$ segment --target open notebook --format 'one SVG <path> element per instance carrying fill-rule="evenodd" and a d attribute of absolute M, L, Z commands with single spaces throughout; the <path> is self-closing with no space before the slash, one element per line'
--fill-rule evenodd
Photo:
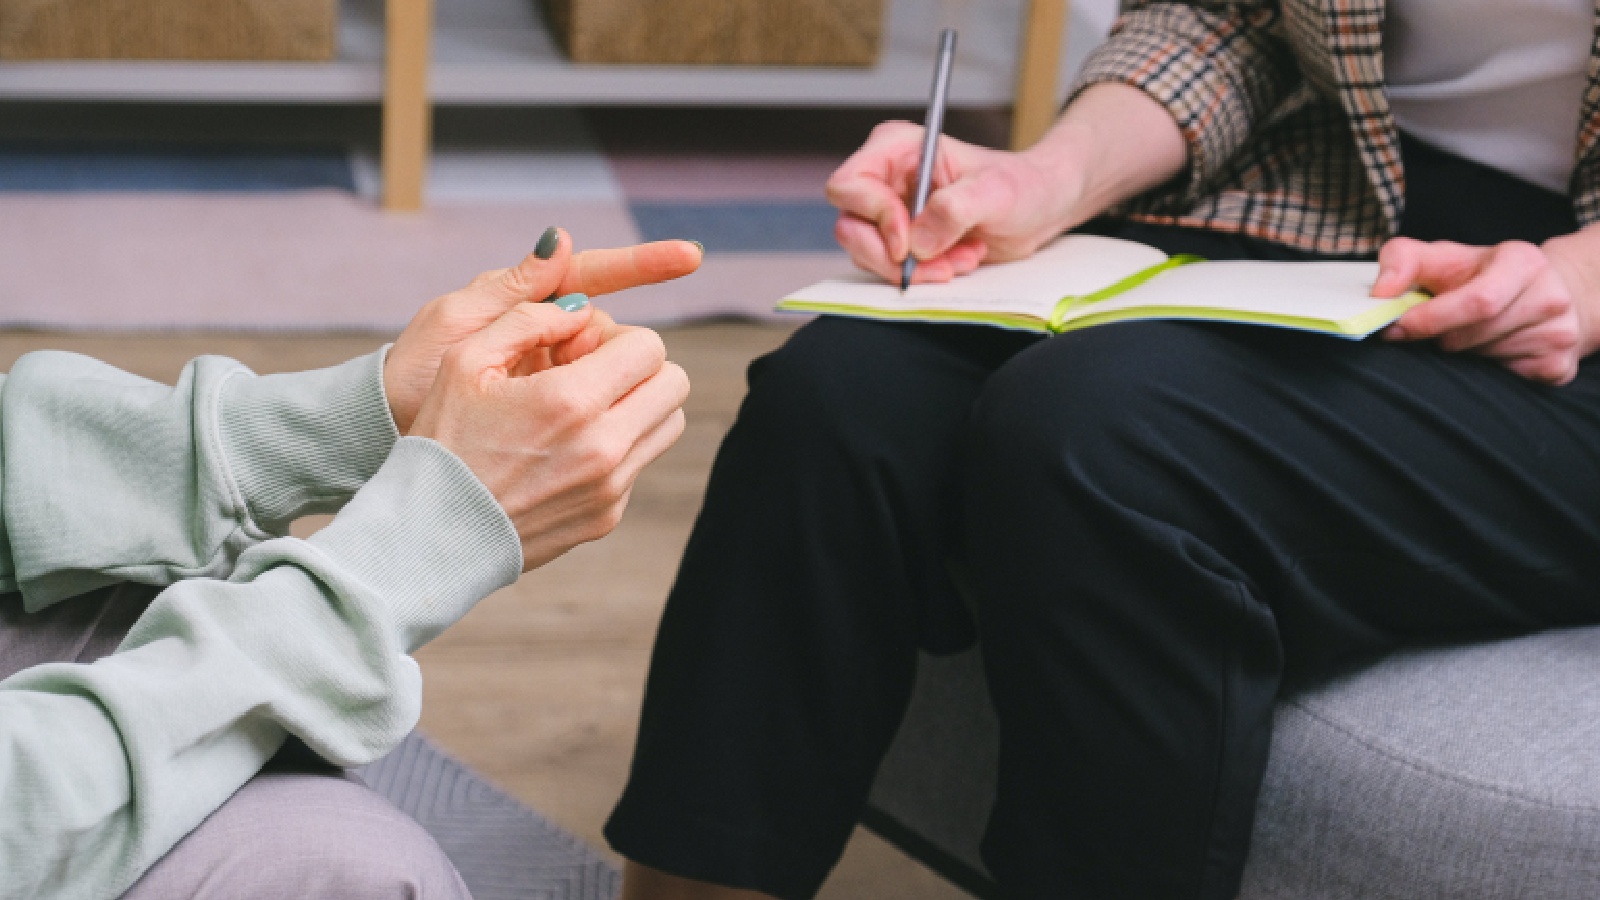
<path fill-rule="evenodd" d="M 1374 262 L 1305 262 L 1205 261 L 1193 256 L 1171 256 L 1141 243 L 1091 235 L 1066 235 L 1025 260 L 987 266 L 944 285 L 914 285 L 906 292 L 866 274 L 821 282 L 794 293 L 779 303 L 777 309 L 883 319 L 984 324 L 1014 329 L 1059 332 L 1111 322 L 1139 319 L 1200 319 L 1269 325 L 1362 338 L 1390 323 L 1427 296 L 1415 291 L 1394 299 L 1379 300 L 1368 296 L 1378 270 Z"/>

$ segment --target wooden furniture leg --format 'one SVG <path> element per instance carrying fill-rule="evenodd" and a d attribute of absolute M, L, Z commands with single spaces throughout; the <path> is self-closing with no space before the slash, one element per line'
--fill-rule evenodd
<path fill-rule="evenodd" d="M 386 0 L 385 25 L 386 35 L 381 157 L 382 203 L 384 209 L 392 211 L 414 211 L 421 208 L 431 140 L 431 107 L 428 91 L 429 56 L 433 24 L 433 0 Z"/>
<path fill-rule="evenodd" d="M 1057 105 L 1058 75 L 1068 11 L 1068 0 L 1029 0 L 1024 19 L 1012 124 L 1011 145 L 1012 150 L 1023 150 L 1035 143 L 1053 124 L 1058 112 Z"/>

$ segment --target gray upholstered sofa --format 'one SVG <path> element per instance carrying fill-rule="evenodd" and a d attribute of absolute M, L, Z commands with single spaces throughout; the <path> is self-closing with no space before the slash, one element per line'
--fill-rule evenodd
<path fill-rule="evenodd" d="M 1420 649 L 1395 655 L 1281 701 L 1241 899 L 1252 900 L 1594 900 L 1600 897 L 1600 627 L 1552 632 L 1487 644 Z M 997 896 L 976 853 L 994 785 L 995 727 L 976 650 L 950 659 L 924 658 L 911 710 L 878 777 L 865 824 L 980 896 Z"/>

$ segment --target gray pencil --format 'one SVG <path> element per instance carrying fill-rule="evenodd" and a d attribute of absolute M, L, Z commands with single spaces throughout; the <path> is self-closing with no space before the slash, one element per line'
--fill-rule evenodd
<path fill-rule="evenodd" d="M 955 29 L 946 29 L 941 32 L 937 61 L 925 126 L 925 135 L 919 167 L 917 189 L 911 214 L 913 220 L 924 211 L 930 191 L 939 137 L 941 133 L 947 104 L 949 84 L 957 40 Z M 916 261 L 909 249 L 902 268 L 901 291 L 906 290 L 910 285 Z"/>

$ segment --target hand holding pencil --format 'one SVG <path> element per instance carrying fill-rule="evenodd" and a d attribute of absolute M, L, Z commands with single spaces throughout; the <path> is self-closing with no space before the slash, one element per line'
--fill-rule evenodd
<path fill-rule="evenodd" d="M 1184 144 L 1169 114 L 1137 89 L 1119 84 L 1099 84 L 1080 94 L 1061 123 L 1037 145 L 1021 153 L 989 149 L 947 136 L 940 136 L 925 209 L 913 217 L 919 167 L 927 131 L 909 122 L 884 122 L 828 180 L 827 197 L 840 211 L 834 234 L 857 266 L 898 285 L 908 254 L 916 259 L 913 283 L 940 283 L 975 270 L 980 264 L 1023 259 L 1067 230 L 1105 211 L 1108 206 L 1171 177 L 1183 165 Z"/>

